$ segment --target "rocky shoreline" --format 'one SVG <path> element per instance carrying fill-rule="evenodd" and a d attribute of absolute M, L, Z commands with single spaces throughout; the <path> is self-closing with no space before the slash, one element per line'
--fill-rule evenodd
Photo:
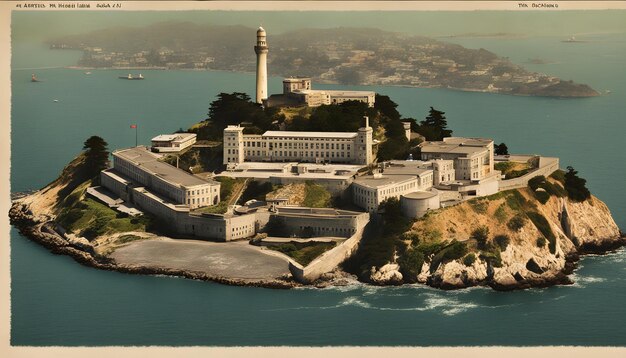
<path fill-rule="evenodd" d="M 9 215 L 11 224 L 17 228 L 22 235 L 46 248 L 54 254 L 71 256 L 76 262 L 86 266 L 103 270 L 132 274 L 153 275 L 165 275 L 203 281 L 207 281 L 236 286 L 247 286 L 280 289 L 286 289 L 302 286 L 295 281 L 285 280 L 249 280 L 212 276 L 202 272 L 142 266 L 116 264 L 113 260 L 95 255 L 93 250 L 69 241 L 56 231 L 53 222 L 47 217 L 39 217 L 34 215 L 26 205 L 14 202 L 10 210 Z"/>
<path fill-rule="evenodd" d="M 570 240 L 562 236 L 559 251 L 542 261 L 540 256 L 516 261 L 503 268 L 495 268 L 488 262 L 483 262 L 479 259 L 471 266 L 467 267 L 456 261 L 442 263 L 434 272 L 430 272 L 426 262 L 415 282 L 435 288 L 446 290 L 453 290 L 478 286 L 488 287 L 500 291 L 505 291 L 573 284 L 569 276 L 573 273 L 581 256 L 588 254 L 608 254 L 626 245 L 626 237 L 620 232 L 617 237 L 596 237 L 592 240 L 578 239 Z M 69 256 L 82 265 L 104 270 L 133 274 L 175 276 L 230 285 L 285 289 L 305 286 L 288 277 L 271 280 L 250 280 L 213 276 L 203 272 L 153 267 L 119 264 L 108 257 L 97 255 L 91 246 L 76 242 L 57 231 L 53 218 L 45 214 L 34 214 L 29 205 L 17 200 L 13 202 L 9 213 L 10 221 L 24 236 L 48 249 L 52 253 Z M 390 263 L 380 268 L 373 268 L 370 278 L 365 284 L 383 286 L 406 284 L 399 272 L 398 264 Z M 308 286 L 319 288 L 348 285 L 355 282 L 355 276 L 339 269 L 325 275 Z M 510 260 L 520 259 L 514 251 L 527 251 L 526 246 L 511 247 Z"/>

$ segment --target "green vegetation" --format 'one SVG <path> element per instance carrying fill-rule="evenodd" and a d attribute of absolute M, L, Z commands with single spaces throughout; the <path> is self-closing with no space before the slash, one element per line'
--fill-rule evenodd
<path fill-rule="evenodd" d="M 243 179 L 236 179 L 224 176 L 220 176 L 213 179 L 220 182 L 220 195 L 221 201 L 227 201 L 230 197 L 232 193 L 234 186 L 239 183 L 243 183 Z"/>
<path fill-rule="evenodd" d="M 500 251 L 505 251 L 508 246 L 510 243 L 510 238 L 506 235 L 502 234 L 494 236 L 494 240 L 495 244 L 500 248 Z"/>
<path fill-rule="evenodd" d="M 479 214 L 484 214 L 487 212 L 488 206 L 488 201 L 481 198 L 475 198 L 477 199 L 472 199 L 468 201 L 474 211 Z"/>
<path fill-rule="evenodd" d="M 507 192 L 506 200 L 507 204 L 512 210 L 516 211 L 520 211 L 521 209 L 527 205 L 527 201 L 521 193 L 517 190 L 512 190 Z"/>
<path fill-rule="evenodd" d="M 331 194 L 323 187 L 319 185 L 312 181 L 307 181 L 305 188 L 305 197 L 302 204 L 306 207 L 322 208 L 327 207 L 331 207 Z"/>
<path fill-rule="evenodd" d="M 262 183 L 258 181 L 250 181 L 247 185 L 240 198 L 238 204 L 242 205 L 246 202 L 250 200 L 254 200 L 265 201 L 267 194 L 274 190 L 274 189 L 271 183 L 267 182 Z"/>
<path fill-rule="evenodd" d="M 525 175 L 529 173 L 532 169 L 533 168 L 523 168 L 525 169 L 515 170 L 511 170 L 505 174 L 505 179 L 512 179 L 520 177 Z"/>
<path fill-rule="evenodd" d="M 279 245 L 271 245 L 267 247 L 270 249 L 275 250 L 283 253 L 294 259 L 297 262 L 304 266 L 308 265 L 313 260 L 325 252 L 335 247 L 336 243 L 334 242 L 310 242 L 306 243 L 293 242 Z"/>
<path fill-rule="evenodd" d="M 589 191 L 586 187 L 586 180 L 577 176 L 578 172 L 572 167 L 568 165 L 567 171 L 564 175 L 564 184 L 569 198 L 574 201 L 579 202 L 585 201 L 591 197 L 591 193 Z"/>
<path fill-rule="evenodd" d="M 551 174 L 550 177 L 556 180 L 562 184 L 565 185 L 565 173 L 563 170 L 559 169 L 558 169 Z"/>
<path fill-rule="evenodd" d="M 108 144 L 99 136 L 90 136 L 84 143 L 83 150 L 85 150 L 85 164 L 88 177 L 96 177 L 100 172 L 108 167 L 108 161 L 109 153 L 107 147 Z"/>
<path fill-rule="evenodd" d="M 212 142 L 204 140 L 196 143 L 206 145 L 201 147 L 191 147 L 186 149 L 181 153 L 168 155 L 162 160 L 171 165 L 192 173 L 212 172 L 221 171 L 223 167 L 222 159 L 223 161 L 222 152 L 223 148 L 221 142 Z M 195 130 L 189 130 L 193 132 Z"/>
<path fill-rule="evenodd" d="M 217 99 L 211 103 L 208 112 L 208 117 L 205 121 L 202 126 L 191 127 L 191 131 L 196 133 L 198 140 L 221 140 L 223 136 L 223 129 L 228 125 L 236 125 L 246 121 L 249 125 L 245 129 L 245 133 L 261 133 L 270 129 L 277 129 L 272 123 L 276 119 L 277 109 L 271 108 L 264 110 L 262 106 L 252 101 L 246 93 L 234 92 L 232 93 L 222 93 L 218 94 Z"/>
<path fill-rule="evenodd" d="M 438 252 L 434 256 L 431 261 L 430 268 L 430 273 L 434 272 L 441 263 L 459 259 L 467 254 L 468 251 L 467 246 L 464 242 L 460 242 L 456 240 L 454 240 Z"/>
<path fill-rule="evenodd" d="M 134 235 L 122 235 L 117 238 L 116 243 L 121 244 L 123 244 L 135 241 L 148 239 L 145 237 Z"/>
<path fill-rule="evenodd" d="M 90 198 L 79 201 L 63 209 L 57 218 L 57 223 L 70 232 L 72 232 L 91 240 L 104 234 L 133 231 L 144 231 L 151 226 L 151 217 L 144 215 L 137 217 L 132 217 L 119 213 L 108 207 Z"/>
<path fill-rule="evenodd" d="M 424 136 L 428 141 L 441 141 L 443 138 L 452 136 L 452 130 L 447 129 L 447 123 L 445 115 L 444 117 L 445 112 L 439 111 L 430 106 L 429 114 L 424 120 L 420 122 L 420 124 L 418 132 Z"/>
<path fill-rule="evenodd" d="M 514 216 L 507 222 L 507 227 L 512 230 L 518 232 L 523 228 L 526 222 L 526 218 L 523 214 L 518 214 Z"/>
<path fill-rule="evenodd" d="M 489 246 L 487 250 L 483 251 L 480 252 L 479 256 L 482 260 L 487 262 L 493 266 L 494 267 L 502 267 L 502 261 L 500 253 L 500 251 L 496 249 L 495 250 L 493 246 Z"/>
<path fill-rule="evenodd" d="M 228 208 L 228 201 L 226 200 L 222 200 L 224 201 L 221 201 L 216 205 L 202 207 L 195 209 L 194 210 L 195 213 L 218 214 L 223 214 L 227 212 Z"/>
<path fill-rule="evenodd" d="M 408 249 L 397 261 L 400 267 L 400 272 L 402 273 L 404 281 L 408 283 L 412 283 L 416 282 L 417 277 L 421 271 L 425 258 L 424 253 L 419 250 L 415 249 Z"/>
<path fill-rule="evenodd" d="M 563 197 L 567 194 L 563 187 L 558 184 L 547 181 L 545 177 L 541 175 L 532 178 L 528 181 L 528 185 L 537 200 L 543 204 L 547 203 L 547 202 L 551 196 Z"/>
<path fill-rule="evenodd" d="M 494 164 L 494 169 L 500 171 L 504 174 L 510 170 L 515 166 L 515 163 L 514 162 L 506 161 L 504 162 L 498 162 Z"/>
<path fill-rule="evenodd" d="M 479 248 L 485 247 L 487 243 L 489 236 L 489 227 L 485 225 L 482 225 L 473 230 L 470 236 L 470 239 L 476 240 L 477 243 Z"/>
<path fill-rule="evenodd" d="M 228 177 L 224 177 L 220 176 L 213 179 L 220 182 L 220 202 L 216 205 L 208 206 L 195 209 L 194 212 L 198 213 L 217 214 L 224 214 L 228 210 L 228 206 L 234 191 L 238 189 L 242 184 L 243 186 L 245 180 L 238 178 L 236 179 Z"/>
<path fill-rule="evenodd" d="M 474 253 L 469 253 L 464 257 L 462 261 L 465 266 L 472 266 L 474 263 L 476 259 L 476 257 Z"/>
<path fill-rule="evenodd" d="M 525 175 L 529 172 L 535 167 L 532 163 L 532 159 L 527 163 L 512 162 L 510 161 L 502 162 L 498 162 L 494 164 L 494 169 L 501 171 L 505 175 L 505 179 L 511 179 L 519 177 Z"/>
<path fill-rule="evenodd" d="M 531 221 L 548 241 L 549 245 L 549 250 L 553 255 L 556 251 L 556 238 L 551 228 L 549 223 L 545 217 L 539 213 L 535 211 L 528 211 L 527 215 Z"/>
<path fill-rule="evenodd" d="M 496 155 L 508 155 L 508 148 L 505 143 L 501 143 L 499 144 L 494 146 L 494 150 Z"/>
<path fill-rule="evenodd" d="M 367 104 L 359 101 L 347 101 L 337 105 L 323 105 L 314 109 L 308 118 L 302 115 L 298 115 L 294 116 L 291 123 L 287 125 L 286 130 L 307 131 L 326 131 L 355 132 L 360 128 L 364 126 L 364 121 L 363 116 L 368 116 L 370 121 L 370 127 L 377 128 L 380 123 L 381 115 L 376 108 L 369 108 Z M 382 121 L 386 122 L 388 119 L 386 118 Z"/>
<path fill-rule="evenodd" d="M 504 203 L 499 206 L 498 207 L 494 213 L 494 217 L 498 220 L 498 222 L 502 223 L 506 220 L 507 216 L 506 209 L 506 204 Z"/>
<path fill-rule="evenodd" d="M 383 212 L 381 220 L 374 218 L 367 227 L 362 240 L 357 250 L 343 265 L 344 269 L 349 272 L 353 272 L 363 278 L 368 277 L 370 270 L 372 266 L 380 267 L 392 261 L 395 253 L 403 256 L 407 249 L 404 233 L 408 231 L 414 221 L 401 214 L 400 201 L 396 198 L 390 198 L 382 202 L 379 209 Z M 416 237 L 416 241 L 420 240 Z"/>

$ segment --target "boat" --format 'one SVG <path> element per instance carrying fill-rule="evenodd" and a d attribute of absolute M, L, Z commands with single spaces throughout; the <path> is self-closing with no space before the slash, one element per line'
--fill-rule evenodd
<path fill-rule="evenodd" d="M 565 40 L 560 41 L 562 42 L 569 43 L 579 43 L 586 42 L 588 41 L 580 40 L 576 39 L 575 36 L 571 36 L 571 37 Z"/>
<path fill-rule="evenodd" d="M 54 99 L 53 102 L 57 103 L 60 101 L 58 99 Z"/>
<path fill-rule="evenodd" d="M 133 80 L 143 80 L 144 78 L 142 74 L 141 73 L 136 76 L 131 75 L 133 74 L 129 74 L 126 76 L 121 76 L 117 77 L 120 79 Z"/>
<path fill-rule="evenodd" d="M 31 76 L 31 82 L 40 82 L 36 77 L 35 73 L 34 75 L 33 73 Z"/>
<path fill-rule="evenodd" d="M 88 72 L 90 71 L 84 73 L 87 75 L 91 75 L 92 73 L 93 72 Z"/>

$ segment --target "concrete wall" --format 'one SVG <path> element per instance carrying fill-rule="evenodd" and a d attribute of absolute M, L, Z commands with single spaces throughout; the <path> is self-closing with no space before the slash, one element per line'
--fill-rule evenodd
<path fill-rule="evenodd" d="M 520 177 L 512 179 L 505 180 L 501 180 L 499 184 L 499 191 L 509 190 L 511 189 L 522 188 L 527 186 L 529 180 L 537 176 L 543 175 L 543 176 L 547 177 L 554 172 L 559 169 L 559 158 L 551 157 L 540 157 L 539 162 L 539 168 Z"/>
<path fill-rule="evenodd" d="M 351 237 L 339 245 L 321 255 L 310 263 L 305 267 L 295 262 L 290 261 L 289 266 L 290 271 L 295 279 L 300 282 L 307 283 L 314 281 L 323 274 L 332 271 L 341 263 L 351 256 L 356 250 L 362 238 L 365 227 L 369 222 L 369 214 L 359 216 L 356 220 L 356 231 Z"/>
<path fill-rule="evenodd" d="M 323 237 L 327 236 L 346 237 L 350 237 L 356 232 L 358 225 L 360 216 L 333 216 L 302 214 L 287 214 L 278 212 L 271 215 L 270 221 L 275 225 L 279 227 L 284 235 L 291 236 L 311 235 L 311 237 Z M 368 215 L 364 213 L 362 215 Z"/>
<path fill-rule="evenodd" d="M 420 218 L 430 210 L 435 210 L 440 208 L 440 197 L 436 189 L 432 190 L 437 194 L 430 197 L 424 198 L 414 198 L 403 196 L 401 196 L 400 201 L 402 212 L 405 216 L 412 218 Z"/>

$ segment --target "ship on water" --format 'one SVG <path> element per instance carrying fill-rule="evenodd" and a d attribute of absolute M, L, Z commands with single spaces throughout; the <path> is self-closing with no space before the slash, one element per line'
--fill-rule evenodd
<path fill-rule="evenodd" d="M 31 82 L 39 82 L 41 81 L 37 79 L 35 74 L 33 73 L 31 76 Z"/>
<path fill-rule="evenodd" d="M 117 77 L 120 79 L 133 80 L 143 80 L 144 78 L 142 74 L 141 73 L 136 76 L 131 75 L 133 74 L 129 74 L 126 76 L 121 76 Z"/>
<path fill-rule="evenodd" d="M 588 41 L 576 39 L 575 36 L 571 36 L 571 37 L 565 40 L 560 41 L 562 42 L 569 43 L 579 43 L 586 42 Z"/>

